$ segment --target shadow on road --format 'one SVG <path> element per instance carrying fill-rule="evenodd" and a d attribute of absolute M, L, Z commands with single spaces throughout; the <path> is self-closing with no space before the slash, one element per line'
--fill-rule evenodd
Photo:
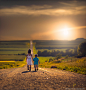
<path fill-rule="evenodd" d="M 38 72 L 36 71 L 23 71 L 22 73 L 34 72 Z"/>
<path fill-rule="evenodd" d="M 33 72 L 38 72 L 36 71 L 30 71 Z"/>
<path fill-rule="evenodd" d="M 29 71 L 24 71 L 21 73 L 27 73 L 31 71 Z"/>

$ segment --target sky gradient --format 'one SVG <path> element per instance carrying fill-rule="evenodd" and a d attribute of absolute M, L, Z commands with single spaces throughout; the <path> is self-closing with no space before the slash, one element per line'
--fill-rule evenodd
<path fill-rule="evenodd" d="M 0 40 L 73 40 L 77 38 L 84 38 L 86 39 L 86 3 L 84 0 L 73 0 L 69 1 L 65 0 L 29 0 L 0 0 Z"/>

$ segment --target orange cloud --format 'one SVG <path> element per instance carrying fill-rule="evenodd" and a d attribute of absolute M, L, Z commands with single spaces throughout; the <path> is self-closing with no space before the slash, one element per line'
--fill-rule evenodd
<path fill-rule="evenodd" d="M 19 14 L 30 15 L 50 15 L 51 17 L 51 15 L 55 16 L 66 15 L 72 15 L 85 14 L 86 12 L 85 11 L 86 7 L 84 6 L 77 7 L 71 8 L 69 9 L 68 7 L 62 8 L 52 8 L 52 6 L 47 5 L 39 6 L 33 5 L 28 7 L 26 6 L 15 7 L 9 8 L 4 8 L 0 9 L 0 15 L 12 15 L 17 14 L 15 15 Z"/>

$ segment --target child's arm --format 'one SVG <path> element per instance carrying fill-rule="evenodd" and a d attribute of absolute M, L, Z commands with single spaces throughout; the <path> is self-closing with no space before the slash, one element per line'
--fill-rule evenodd
<path fill-rule="evenodd" d="M 26 63 L 27 61 L 27 56 L 26 58 Z"/>
<path fill-rule="evenodd" d="M 34 62 L 34 57 L 32 60 L 33 64 Z"/>
<path fill-rule="evenodd" d="M 40 65 L 40 61 L 38 59 L 38 61 Z"/>

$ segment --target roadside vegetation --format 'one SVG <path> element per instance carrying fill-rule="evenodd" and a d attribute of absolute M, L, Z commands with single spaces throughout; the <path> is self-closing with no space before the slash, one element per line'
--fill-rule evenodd
<path fill-rule="evenodd" d="M 63 45 L 59 45 L 59 48 L 57 44 L 57 47 L 51 43 L 52 41 L 44 43 L 44 41 L 41 42 L 37 41 L 36 40 L 36 44 L 35 48 L 37 49 L 35 49 L 38 54 L 39 57 L 38 57 L 41 63 L 40 62 L 39 67 L 51 68 L 62 69 L 60 70 L 65 70 L 78 73 L 83 74 L 85 74 L 86 76 L 86 45 L 82 45 L 86 43 L 86 42 L 84 42 L 77 40 L 79 41 L 75 40 L 77 41 L 72 41 L 75 43 L 71 43 L 67 42 L 72 45 L 71 46 L 70 48 L 70 45 L 68 46 L 67 45 L 65 46 L 66 45 L 61 46 Z M 54 50 L 55 48 L 57 49 L 58 47 L 59 50 Z M 64 50 L 66 51 L 61 51 Z M 67 46 L 67 48 L 66 47 L 66 46 Z"/>
<path fill-rule="evenodd" d="M 83 74 L 85 74 L 86 76 L 86 56 L 85 58 L 81 58 L 79 59 L 75 58 L 74 60 L 74 58 L 61 60 L 61 59 L 58 60 L 48 59 L 52 61 L 48 61 L 38 65 L 41 67 L 50 68 L 54 67 L 52 68 L 62 69 L 60 70 L 65 70 L 78 73 Z M 71 61 L 71 59 L 72 59 L 72 60 Z"/>
<path fill-rule="evenodd" d="M 0 69 L 15 68 L 20 67 L 22 67 L 26 65 L 26 58 L 22 61 L 7 61 L 9 62 L 6 61 L 2 62 L 4 61 L 0 62 Z"/>

